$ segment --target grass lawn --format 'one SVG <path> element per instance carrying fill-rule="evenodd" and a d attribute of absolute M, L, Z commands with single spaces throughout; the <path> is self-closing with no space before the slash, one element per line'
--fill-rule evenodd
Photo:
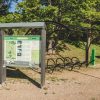
<path fill-rule="evenodd" d="M 85 61 L 85 49 L 83 49 L 76 47 L 73 45 L 67 44 L 67 48 L 68 46 L 69 50 L 64 50 L 64 52 L 62 51 L 61 50 L 60 54 L 65 57 L 71 57 L 69 58 L 73 57 L 76 57 L 80 59 L 80 61 Z M 90 52 L 90 56 L 91 54 L 92 48 L 95 48 L 96 52 L 96 56 L 99 56 L 100 56 L 100 45 L 91 45 Z M 99 58 L 96 57 L 96 64 L 100 63 L 100 58 L 98 57 Z"/>

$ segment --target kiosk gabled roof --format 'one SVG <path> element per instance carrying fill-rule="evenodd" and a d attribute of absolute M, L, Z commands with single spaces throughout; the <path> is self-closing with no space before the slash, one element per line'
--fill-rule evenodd
<path fill-rule="evenodd" d="M 45 22 L 21 22 L 19 23 L 0 23 L 0 28 L 45 28 Z"/>

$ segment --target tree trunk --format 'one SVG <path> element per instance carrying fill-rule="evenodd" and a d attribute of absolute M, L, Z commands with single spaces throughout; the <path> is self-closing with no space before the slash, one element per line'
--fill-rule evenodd
<path fill-rule="evenodd" d="M 13 35 L 14 33 L 15 32 L 11 29 L 8 29 L 8 35 Z"/>
<path fill-rule="evenodd" d="M 52 1 L 50 0 L 48 0 L 50 5 L 52 5 Z"/>
<path fill-rule="evenodd" d="M 86 66 L 87 68 L 89 64 L 89 60 L 90 54 L 89 56 L 90 52 L 90 45 L 91 39 L 90 34 L 91 36 L 91 31 L 87 34 L 87 38 L 86 49 Z"/>

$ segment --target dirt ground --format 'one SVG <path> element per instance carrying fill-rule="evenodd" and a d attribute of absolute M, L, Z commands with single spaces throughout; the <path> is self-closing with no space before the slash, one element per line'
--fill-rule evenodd
<path fill-rule="evenodd" d="M 34 81 L 39 81 L 39 75 L 38 73 L 33 71 L 34 70 L 28 70 L 24 69 L 19 71 L 20 70 L 16 70 L 19 72 L 13 72 L 15 71 L 9 72 L 17 77 L 14 77 L 9 74 L 7 74 L 7 80 L 5 84 L 0 85 L 0 100 L 100 100 L 100 65 L 98 65 L 94 68 L 81 68 L 80 70 L 76 70 L 70 71 L 65 70 L 61 72 L 55 72 L 51 75 L 52 74 L 46 74 L 46 83 L 44 87 L 42 89 L 37 86 L 36 85 Z M 20 76 L 16 76 L 17 74 Z"/>

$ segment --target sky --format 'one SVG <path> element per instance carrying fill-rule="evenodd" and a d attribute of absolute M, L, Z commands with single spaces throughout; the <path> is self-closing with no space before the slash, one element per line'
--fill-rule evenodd
<path fill-rule="evenodd" d="M 13 2 L 12 1 L 11 6 L 9 9 L 10 12 L 14 12 L 16 7 L 17 3 Z M 23 0 L 18 0 L 18 2 L 21 2 Z"/>

